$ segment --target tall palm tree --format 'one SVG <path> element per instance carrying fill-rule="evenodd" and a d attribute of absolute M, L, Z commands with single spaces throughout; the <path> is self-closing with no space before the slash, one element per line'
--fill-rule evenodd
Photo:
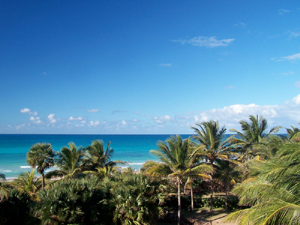
<path fill-rule="evenodd" d="M 160 174 L 169 175 L 169 177 L 175 178 L 177 184 L 178 192 L 178 225 L 180 224 L 181 210 L 181 190 L 180 190 L 183 179 L 191 170 L 189 167 L 190 161 L 191 161 L 190 156 L 192 152 L 192 147 L 190 138 L 183 140 L 180 135 L 176 135 L 176 137 L 172 136 L 165 141 L 166 142 L 160 141 L 157 143 L 158 149 L 156 150 L 151 150 L 150 153 L 156 156 L 159 162 L 155 162 L 151 161 L 146 164 L 145 174 L 157 176 Z"/>
<path fill-rule="evenodd" d="M 106 171 L 111 171 L 111 168 L 115 167 L 118 163 L 123 164 L 124 164 L 124 162 L 119 160 L 113 161 L 112 160 L 112 156 L 113 158 L 114 151 L 110 146 L 111 142 L 108 142 L 108 143 L 105 150 L 104 145 L 104 144 L 102 140 L 94 140 L 91 145 L 87 147 L 86 153 L 86 157 L 83 164 L 84 170 L 91 171 L 97 171 L 97 168 L 106 168 Z"/>
<path fill-rule="evenodd" d="M 232 136 L 224 140 L 226 129 L 225 127 L 220 128 L 218 121 L 211 121 L 199 123 L 195 125 L 199 127 L 191 127 L 196 133 L 198 135 L 194 135 L 193 138 L 195 141 L 196 147 L 193 156 L 198 158 L 199 162 L 204 160 L 210 165 L 212 170 L 214 170 L 214 165 L 218 159 L 229 160 L 234 161 L 228 157 L 233 154 L 231 145 L 229 141 L 231 140 Z M 210 207 L 210 212 L 212 215 L 212 207 L 214 187 L 213 182 L 213 172 L 211 175 L 211 184 Z"/>
<path fill-rule="evenodd" d="M 250 159 L 256 156 L 260 156 L 266 158 L 270 157 L 270 153 L 265 143 L 265 142 L 271 134 L 278 132 L 281 127 L 280 126 L 274 127 L 267 133 L 266 132 L 267 126 L 268 128 L 267 120 L 261 116 L 260 117 L 256 116 L 250 115 L 249 122 L 242 120 L 240 121 L 242 132 L 238 131 L 235 129 L 230 129 L 230 131 L 235 132 L 238 137 L 232 139 L 232 143 L 239 147 L 243 154 L 243 161 Z"/>
<path fill-rule="evenodd" d="M 57 157 L 55 161 L 55 165 L 60 169 L 52 171 L 51 171 L 46 174 L 47 178 L 56 177 L 64 177 L 64 179 L 71 177 L 76 174 L 80 170 L 82 165 L 83 165 L 83 159 L 85 155 L 85 150 L 82 146 L 78 147 L 72 142 L 68 143 L 69 147 L 65 146 L 61 149 L 61 151 L 57 153 Z"/>
<path fill-rule="evenodd" d="M 54 161 L 55 153 L 52 148 L 51 144 L 47 143 L 38 143 L 32 146 L 27 154 L 27 160 L 28 164 L 34 168 L 36 168 L 38 173 L 42 174 L 42 187 L 44 190 L 45 183 L 45 179 L 44 174 L 45 170 L 53 166 L 54 166 Z"/>
<path fill-rule="evenodd" d="M 194 199 L 193 186 L 194 180 L 199 179 L 208 179 L 212 178 L 208 175 L 206 175 L 212 172 L 210 165 L 208 167 L 204 164 L 198 166 L 200 170 L 196 171 L 193 170 L 193 169 L 188 173 L 187 180 L 184 186 L 184 192 L 187 193 L 187 190 L 190 190 L 191 202 L 191 211 L 194 211 Z M 205 171 L 205 173 L 202 172 Z"/>
<path fill-rule="evenodd" d="M 227 160 L 223 160 L 217 159 L 216 162 L 216 169 L 215 178 L 220 181 L 223 186 L 225 190 L 226 199 L 225 202 L 225 209 L 227 213 L 228 211 L 228 192 L 231 185 L 231 187 L 235 184 L 239 181 L 240 181 L 242 177 L 242 173 L 241 168 L 238 164 L 234 163 L 231 162 Z"/>

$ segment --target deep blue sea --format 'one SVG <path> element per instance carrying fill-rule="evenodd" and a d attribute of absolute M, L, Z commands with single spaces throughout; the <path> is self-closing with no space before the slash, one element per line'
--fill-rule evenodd
<path fill-rule="evenodd" d="M 18 176 L 21 172 L 32 171 L 26 160 L 26 155 L 31 146 L 37 143 L 44 143 L 42 142 L 50 143 L 55 151 L 60 151 L 61 148 L 65 146 L 70 142 L 74 142 L 78 147 L 81 146 L 86 147 L 90 145 L 92 141 L 100 139 L 103 140 L 106 146 L 107 142 L 111 140 L 111 146 L 114 150 L 114 155 L 112 160 L 120 160 L 127 161 L 132 168 L 137 169 L 141 167 L 146 160 L 155 160 L 154 156 L 150 155 L 149 151 L 153 149 L 157 149 L 156 143 L 160 140 L 164 141 L 171 135 L 51 135 L 7 134 L 0 134 L 0 173 L 4 173 L 7 178 L 13 178 Z M 181 135 L 183 139 L 188 137 L 191 135 Z"/>

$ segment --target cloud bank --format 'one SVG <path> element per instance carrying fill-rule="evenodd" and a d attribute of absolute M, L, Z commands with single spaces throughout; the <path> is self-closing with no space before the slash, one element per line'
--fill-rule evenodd
<path fill-rule="evenodd" d="M 49 114 L 43 121 L 38 116 L 30 115 L 29 123 L 24 122 L 14 126 L 9 125 L 5 127 L 6 131 L 11 134 L 13 129 L 17 132 L 29 132 L 34 128 L 42 132 L 48 131 L 54 133 L 98 133 L 111 134 L 116 133 L 127 134 L 131 133 L 140 134 L 155 134 L 160 133 L 173 134 L 177 133 L 182 134 L 192 134 L 191 126 L 195 126 L 196 123 L 200 123 L 204 121 L 213 120 L 219 121 L 221 126 L 225 125 L 228 130 L 232 128 L 240 130 L 239 120 L 248 120 L 250 115 L 260 115 L 268 119 L 269 129 L 275 126 L 290 127 L 291 125 L 296 126 L 300 121 L 300 94 L 280 105 L 258 105 L 254 103 L 250 104 L 234 104 L 220 108 L 216 108 L 202 111 L 188 112 L 172 115 L 148 115 L 139 113 L 139 119 L 135 118 L 137 112 L 128 113 L 129 115 L 121 119 L 109 120 L 92 119 L 80 117 L 75 117 L 71 116 L 66 119 L 56 118 L 54 113 Z M 31 113 L 30 109 L 25 108 L 19 111 L 25 113 Z M 300 87 L 300 81 L 295 83 Z M 285 133 L 285 128 L 280 131 Z M 73 124 L 72 121 L 79 121 Z"/>
<path fill-rule="evenodd" d="M 99 109 L 90 109 L 92 110 L 88 110 L 85 112 L 94 113 L 99 111 Z"/>
<path fill-rule="evenodd" d="M 298 53 L 296 54 L 283 57 L 282 58 L 282 59 L 287 60 L 293 61 L 298 60 L 300 59 L 300 53 Z"/>
<path fill-rule="evenodd" d="M 189 39 L 185 39 L 173 40 L 173 42 L 178 42 L 184 45 L 185 44 L 189 44 L 194 46 L 203 47 L 213 48 L 218 47 L 227 46 L 236 39 L 230 38 L 232 39 L 225 39 L 217 40 L 215 36 L 210 37 L 198 36 L 200 37 L 196 37 Z"/>

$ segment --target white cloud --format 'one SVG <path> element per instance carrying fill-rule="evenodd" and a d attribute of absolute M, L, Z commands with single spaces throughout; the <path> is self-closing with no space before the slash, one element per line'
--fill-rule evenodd
<path fill-rule="evenodd" d="M 32 112 L 30 109 L 26 108 L 22 109 L 20 111 L 21 113 L 25 113 L 35 116 L 39 115 L 37 113 L 37 111 Z"/>
<path fill-rule="evenodd" d="M 75 117 L 71 116 L 70 118 L 69 116 L 69 120 L 74 121 L 72 120 L 77 120 L 81 121 L 82 119 L 82 117 Z"/>
<path fill-rule="evenodd" d="M 27 125 L 25 124 L 19 124 L 21 125 L 17 125 L 15 129 L 18 130 L 23 127 Z"/>
<path fill-rule="evenodd" d="M 250 115 L 262 115 L 268 120 L 269 128 L 280 125 L 284 127 L 288 127 L 294 124 L 298 124 L 300 120 L 300 94 L 291 100 L 284 103 L 280 105 L 267 105 L 247 104 L 249 105 L 241 104 L 237 104 L 228 106 L 221 108 L 217 108 L 196 113 L 188 113 L 184 115 L 176 115 L 172 121 L 173 124 L 177 125 L 173 127 L 186 127 L 186 129 L 191 126 L 195 126 L 195 123 L 200 123 L 204 121 L 213 120 L 219 121 L 221 126 L 225 125 L 228 129 L 233 128 L 240 130 L 240 126 L 239 121 L 244 120 L 248 121 Z M 160 117 L 155 118 L 160 120 Z M 285 133 L 285 130 L 280 131 Z"/>
<path fill-rule="evenodd" d="M 189 44 L 194 46 L 203 47 L 209 47 L 211 48 L 223 46 L 227 46 L 236 39 L 225 39 L 217 40 L 215 36 L 210 37 L 198 36 L 200 37 L 196 37 L 189 39 L 181 40 L 174 40 L 174 42 L 179 42 L 182 44 Z"/>
<path fill-rule="evenodd" d="M 139 121 L 138 120 L 134 118 L 132 121 L 135 122 Z"/>
<path fill-rule="evenodd" d="M 297 96 L 293 98 L 293 100 L 298 106 L 300 103 L 300 94 L 298 95 Z"/>
<path fill-rule="evenodd" d="M 128 123 L 124 120 L 122 120 L 122 125 L 126 125 Z"/>
<path fill-rule="evenodd" d="M 83 121 L 80 122 L 83 124 L 85 124 L 87 122 L 83 120 Z"/>
<path fill-rule="evenodd" d="M 296 54 L 283 57 L 281 57 L 283 58 L 281 59 L 294 61 L 300 59 L 300 53 L 298 53 Z"/>
<path fill-rule="evenodd" d="M 297 32 L 289 31 L 291 38 L 295 38 L 299 36 L 300 36 L 300 32 Z"/>
<path fill-rule="evenodd" d="M 49 123 L 55 123 L 58 121 L 54 118 L 55 116 L 55 114 L 51 113 L 53 114 L 49 114 L 48 116 L 48 120 L 51 122 Z"/>
<path fill-rule="evenodd" d="M 168 115 L 165 115 L 164 118 L 164 119 L 168 121 L 172 118 Z"/>
<path fill-rule="evenodd" d="M 30 113 L 32 111 L 30 109 L 26 108 L 22 109 L 19 111 L 22 113 Z"/>
<path fill-rule="evenodd" d="M 283 15 L 290 12 L 290 10 L 283 9 L 279 9 L 278 11 L 278 15 Z"/>
<path fill-rule="evenodd" d="M 201 122 L 201 120 L 206 121 L 210 119 L 216 120 L 227 121 L 236 122 L 242 119 L 243 118 L 248 118 L 249 115 L 259 115 L 261 114 L 272 118 L 277 116 L 277 114 L 278 106 L 261 106 L 254 104 L 242 105 L 244 104 L 235 104 L 237 105 L 233 105 L 222 108 L 209 110 L 207 111 L 202 112 L 199 116 Z"/>
<path fill-rule="evenodd" d="M 171 121 L 172 120 L 170 116 L 169 115 L 165 115 L 161 117 L 155 116 L 153 117 L 153 121 L 157 124 L 162 124 L 168 121 Z"/>
<path fill-rule="evenodd" d="M 31 116 L 29 120 L 33 122 L 33 123 L 40 124 L 42 121 L 41 122 L 40 117 L 37 117 Z"/>
<path fill-rule="evenodd" d="M 85 111 L 87 112 L 94 113 L 99 111 L 99 109 L 92 109 L 90 110 Z"/>
<path fill-rule="evenodd" d="M 170 67 L 171 68 L 173 64 L 171 63 L 162 63 L 158 65 L 161 67 Z"/>
<path fill-rule="evenodd" d="M 90 121 L 89 125 L 92 126 L 97 126 L 101 123 L 98 121 Z"/>
<path fill-rule="evenodd" d="M 296 81 L 295 84 L 296 87 L 300 88 L 300 81 Z"/>

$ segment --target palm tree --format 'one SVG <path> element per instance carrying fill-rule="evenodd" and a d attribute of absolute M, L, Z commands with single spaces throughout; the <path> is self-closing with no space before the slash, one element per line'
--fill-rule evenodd
<path fill-rule="evenodd" d="M 288 128 L 286 128 L 287 133 L 288 135 L 288 139 L 291 140 L 299 141 L 300 135 L 300 129 L 298 128 L 296 128 L 292 126 L 291 125 L 292 129 Z"/>
<path fill-rule="evenodd" d="M 111 176 L 111 174 L 115 173 L 117 171 L 116 167 L 107 167 L 109 168 L 102 167 L 98 167 L 94 170 L 92 170 L 84 171 L 81 173 L 93 176 L 100 180 L 104 179 L 103 178 Z"/>
<path fill-rule="evenodd" d="M 16 188 L 22 193 L 24 192 L 28 194 L 33 198 L 38 190 L 40 189 L 41 185 L 41 180 L 36 178 L 34 174 L 34 170 L 35 172 L 34 168 L 31 172 L 28 171 L 19 175 L 17 179 L 15 179 L 12 183 L 12 185 Z"/>
<path fill-rule="evenodd" d="M 234 188 L 233 192 L 239 196 L 240 200 L 239 204 L 251 206 L 251 208 L 240 210 L 229 215 L 228 220 L 239 220 L 239 225 L 250 224 L 300 224 L 300 175 L 300 146 L 298 143 L 288 142 L 281 146 L 274 157 L 268 160 L 262 161 L 259 162 L 259 170 L 257 169 L 257 165 L 251 166 L 250 164 L 249 169 L 254 175 Z"/>
<path fill-rule="evenodd" d="M 27 160 L 28 164 L 34 168 L 36 168 L 38 173 L 42 174 L 42 187 L 44 190 L 45 183 L 45 179 L 44 175 L 45 169 L 47 169 L 53 166 L 54 166 L 54 161 L 55 153 L 52 148 L 51 144 L 47 143 L 38 143 L 32 146 L 27 154 Z"/>
<path fill-rule="evenodd" d="M 191 202 L 191 211 L 194 211 L 194 199 L 193 188 L 193 184 L 195 179 L 208 179 L 212 178 L 208 175 L 203 173 L 204 170 L 207 173 L 211 173 L 212 171 L 210 166 L 207 167 L 205 164 L 201 164 L 203 165 L 199 165 L 198 168 L 202 171 L 193 171 L 192 169 L 188 175 L 187 180 L 184 186 L 184 192 L 187 193 L 187 190 L 190 190 Z M 200 167 L 202 168 L 199 168 Z"/>
<path fill-rule="evenodd" d="M 104 144 L 102 140 L 94 140 L 96 141 L 92 141 L 92 145 L 88 146 L 87 149 L 86 153 L 86 157 L 83 164 L 84 170 L 91 171 L 97 171 L 97 168 L 106 168 L 106 171 L 110 171 L 110 167 L 111 168 L 115 167 L 118 163 L 123 164 L 125 164 L 125 162 L 119 160 L 113 161 L 110 159 L 113 157 L 114 151 L 110 146 L 111 142 L 108 142 L 106 149 L 104 149 Z"/>
<path fill-rule="evenodd" d="M 242 132 L 238 131 L 235 129 L 231 129 L 229 130 L 236 133 L 239 138 L 233 138 L 231 142 L 240 148 L 240 149 L 244 153 L 242 157 L 245 157 L 248 159 L 258 156 L 269 157 L 270 154 L 266 146 L 265 142 L 271 134 L 278 132 L 281 127 L 279 126 L 272 128 L 267 134 L 266 132 L 267 126 L 268 128 L 267 120 L 261 116 L 260 117 L 251 115 L 249 116 L 250 124 L 246 121 L 242 120 L 240 121 Z M 245 158 L 241 159 L 245 162 Z"/>
<path fill-rule="evenodd" d="M 223 160 L 217 159 L 216 162 L 216 171 L 215 178 L 221 182 L 225 190 L 226 199 L 225 204 L 225 208 L 227 213 L 228 211 L 228 195 L 229 187 L 232 186 L 237 183 L 237 181 L 241 180 L 242 174 L 241 168 L 235 163 L 233 163 L 227 160 Z"/>
<path fill-rule="evenodd" d="M 64 179 L 74 176 L 81 168 L 83 164 L 83 159 L 85 155 L 85 149 L 82 147 L 78 147 L 72 142 L 68 143 L 69 147 L 65 146 L 61 149 L 61 152 L 58 152 L 57 155 L 58 156 L 56 160 L 55 161 L 55 165 L 60 169 L 58 170 L 51 171 L 46 174 L 47 178 L 54 177 L 64 177 Z"/>
<path fill-rule="evenodd" d="M 165 142 L 159 141 L 157 145 L 159 149 L 155 150 L 151 150 L 150 153 L 156 156 L 159 162 L 155 162 L 151 161 L 146 164 L 145 174 L 157 176 L 160 174 L 169 175 L 169 177 L 175 178 L 177 184 L 178 192 L 178 225 L 180 224 L 181 210 L 181 192 L 180 190 L 183 179 L 190 171 L 189 165 L 191 160 L 190 155 L 192 152 L 192 147 L 190 138 L 183 140 L 180 135 L 178 135 L 169 137 Z"/>
<path fill-rule="evenodd" d="M 195 143 L 197 146 L 194 151 L 193 156 L 198 158 L 199 161 L 204 160 L 210 165 L 212 170 L 214 170 L 214 164 L 217 162 L 215 161 L 221 159 L 234 161 L 228 157 L 233 154 L 231 144 L 228 142 L 231 140 L 232 136 L 224 140 L 224 135 L 226 131 L 225 127 L 220 128 L 218 121 L 211 121 L 199 123 L 195 124 L 200 128 L 194 127 L 191 128 L 196 132 L 197 135 L 194 135 L 193 138 L 196 142 Z M 210 212 L 212 215 L 213 190 L 214 192 L 213 177 L 213 172 L 211 175 L 211 184 L 210 207 Z"/>

